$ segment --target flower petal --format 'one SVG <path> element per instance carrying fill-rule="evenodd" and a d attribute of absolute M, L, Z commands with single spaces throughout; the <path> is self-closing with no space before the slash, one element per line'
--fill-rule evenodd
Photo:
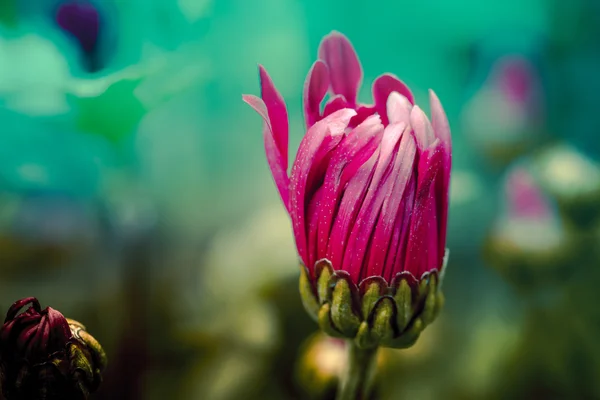
<path fill-rule="evenodd" d="M 401 94 L 397 92 L 392 92 L 388 97 L 386 104 L 386 114 L 388 118 L 390 124 L 403 122 L 408 124 L 410 120 L 410 116 L 411 112 L 413 106 L 407 98 Z"/>
<path fill-rule="evenodd" d="M 319 259 L 317 251 L 317 237 L 319 221 L 319 214 L 321 207 L 321 203 L 324 191 L 322 186 L 320 186 L 310 200 L 307 211 L 308 229 L 308 262 L 307 267 L 312 277 L 313 275 L 312 271 L 313 271 L 316 261 Z"/>
<path fill-rule="evenodd" d="M 351 43 L 343 34 L 334 31 L 325 37 L 320 44 L 318 54 L 319 58 L 325 62 L 329 69 L 332 93 L 343 95 L 346 100 L 353 109 L 356 105 L 357 99 L 357 93 L 361 83 L 363 74 L 361 64 Z"/>
<path fill-rule="evenodd" d="M 272 80 L 262 66 L 259 66 L 262 100 L 253 95 L 246 95 L 242 96 L 243 100 L 258 112 L 262 117 L 264 121 L 263 136 L 264 144 L 268 162 L 275 182 L 283 202 L 289 213 L 289 178 L 287 173 L 288 163 L 288 118 L 285 104 L 281 96 L 274 86 Z"/>
<path fill-rule="evenodd" d="M 374 106 L 365 105 L 361 105 L 356 109 L 357 115 L 351 119 L 350 123 L 350 127 L 355 127 L 361 124 L 369 117 L 376 114 L 376 110 Z"/>
<path fill-rule="evenodd" d="M 440 263 L 442 263 L 444 255 L 446 243 L 449 200 L 450 178 L 452 163 L 452 146 L 450 128 L 447 117 L 441 104 L 438 98 L 434 92 L 430 89 L 430 102 L 432 122 L 433 129 L 437 138 L 441 139 L 444 154 L 443 156 L 442 175 L 436 184 L 436 196 L 439 200 L 438 205 L 439 241 L 439 250 Z"/>
<path fill-rule="evenodd" d="M 412 216 L 417 183 L 415 174 L 413 173 L 405 189 L 405 194 L 400 206 L 401 212 L 398 213 L 394 227 L 394 231 L 384 270 L 384 278 L 390 283 L 398 273 L 403 271 L 407 250 L 408 235 L 410 228 L 410 223 Z"/>
<path fill-rule="evenodd" d="M 438 209 L 436 205 L 437 199 L 434 192 L 436 175 L 441 174 L 444 154 L 441 142 L 437 139 L 420 157 L 417 174 L 418 179 L 415 199 L 407 247 L 406 259 L 403 270 L 410 272 L 418 279 L 426 272 L 440 269 L 443 256 L 439 258 L 438 233 Z"/>
<path fill-rule="evenodd" d="M 292 169 L 290 185 L 290 211 L 297 248 L 300 256 L 308 268 L 309 262 L 307 242 L 307 229 L 305 219 L 305 205 L 310 203 L 309 190 L 317 190 L 310 178 L 311 171 L 317 168 L 323 169 L 322 162 L 326 160 L 329 153 L 341 140 L 350 119 L 357 113 L 353 109 L 343 109 L 325 118 L 313 125 L 308 131 L 300 144 L 296 158 Z"/>
<path fill-rule="evenodd" d="M 415 139 L 418 147 L 421 153 L 431 145 L 436 139 L 433 128 L 430 122 L 425 114 L 419 106 L 415 105 L 412 109 L 410 116 L 410 122 L 412 126 L 414 134 Z"/>
<path fill-rule="evenodd" d="M 332 265 L 335 270 L 339 270 L 343 269 L 343 264 L 344 256 L 350 232 L 353 227 L 361 205 L 373 176 L 380 152 L 380 146 L 378 145 L 370 157 L 353 173 L 348 175 L 349 179 L 337 212 L 331 233 L 327 253 Z M 344 180 L 344 174 L 341 179 Z"/>
<path fill-rule="evenodd" d="M 387 193 L 393 185 L 394 180 L 390 173 L 392 162 L 397 151 L 398 144 L 406 127 L 406 124 L 395 124 L 386 126 L 383 135 L 379 157 L 366 197 L 360 205 L 360 210 L 353 227 L 344 253 L 343 270 L 349 273 L 354 282 L 358 283 L 361 279 L 366 277 L 363 265 L 365 261 L 367 251 L 377 219 Z M 371 251 L 386 251 L 386 249 L 375 248 Z M 373 243 L 375 247 L 381 243 Z"/>
<path fill-rule="evenodd" d="M 451 138 L 450 127 L 444 110 L 439 99 L 432 89 L 429 91 L 430 97 L 431 120 L 435 135 L 442 143 L 449 153 L 451 150 L 452 145 L 451 142 Z"/>
<path fill-rule="evenodd" d="M 386 261 L 389 252 L 396 254 L 402 231 L 407 229 L 403 227 L 405 208 L 401 206 L 404 202 L 406 196 L 411 194 L 406 192 L 413 173 L 416 153 L 416 144 L 410 133 L 410 127 L 405 127 L 390 174 L 390 178 L 393 182 L 388 188 L 387 192 L 383 193 L 384 199 L 373 236 L 373 244 L 367 265 L 366 277 L 373 276 L 384 276 Z M 397 239 L 392 243 L 392 235 L 398 235 Z M 400 229 L 396 230 L 398 223 Z"/>
<path fill-rule="evenodd" d="M 27 304 L 31 304 L 31 308 L 39 313 L 41 311 L 41 307 L 38 300 L 34 297 L 29 297 L 17 301 L 8 309 L 7 315 L 5 319 L 5 323 L 15 318 L 21 309 Z"/>
<path fill-rule="evenodd" d="M 327 117 L 335 112 L 345 108 L 351 108 L 345 99 L 342 95 L 337 95 L 330 98 L 325 105 L 323 113 L 323 117 Z"/>
<path fill-rule="evenodd" d="M 337 207 L 340 202 L 343 190 L 350 179 L 356 172 L 372 155 L 379 145 L 383 128 L 379 116 L 372 116 L 348 134 L 340 143 L 331 161 L 323 183 L 324 193 L 321 205 L 319 220 L 318 247 L 318 254 L 322 257 L 328 257 L 327 250 L 330 241 L 331 227 L 333 220 L 337 213 Z M 333 251 L 339 251 L 343 253 L 343 249 L 337 249 Z"/>
<path fill-rule="evenodd" d="M 410 90 L 403 82 L 393 75 L 388 73 L 380 76 L 374 81 L 372 88 L 373 97 L 375 104 L 375 108 L 382 118 L 382 122 L 386 125 L 389 123 L 386 109 L 388 98 L 392 92 L 396 92 L 407 98 L 410 104 L 414 104 L 414 98 Z M 407 122 L 406 120 L 401 122 Z"/>
<path fill-rule="evenodd" d="M 328 68 L 326 64 L 320 60 L 317 60 L 310 69 L 304 87 L 304 110 L 307 129 L 311 127 L 316 122 L 321 119 L 320 108 L 321 102 L 326 94 L 330 84 Z"/>

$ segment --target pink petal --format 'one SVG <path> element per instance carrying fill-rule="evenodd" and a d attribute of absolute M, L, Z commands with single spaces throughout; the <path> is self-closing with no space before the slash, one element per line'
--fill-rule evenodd
<path fill-rule="evenodd" d="M 323 39 L 319 47 L 318 55 L 320 59 L 326 63 L 329 69 L 332 92 L 343 96 L 352 108 L 356 107 L 357 93 L 361 83 L 363 74 L 360 62 L 352 45 L 345 36 L 338 32 L 332 32 Z"/>
<path fill-rule="evenodd" d="M 382 118 L 382 122 L 386 125 L 389 124 L 386 107 L 388 98 L 392 92 L 396 92 L 407 98 L 410 103 L 414 105 L 414 98 L 409 88 L 405 84 L 392 74 L 383 74 L 376 79 L 372 87 L 373 96 L 375 104 L 375 108 Z"/>
<path fill-rule="evenodd" d="M 319 259 L 317 251 L 317 236 L 319 221 L 319 211 L 321 207 L 321 201 L 324 193 L 323 187 L 319 187 L 310 201 L 307 212 L 307 218 L 309 223 L 308 230 L 308 263 L 307 265 L 311 275 L 316 261 Z"/>
<path fill-rule="evenodd" d="M 436 137 L 440 139 L 445 149 L 450 153 L 452 145 L 451 142 L 451 138 L 450 127 L 444 110 L 441 104 L 439 99 L 433 91 L 434 90 L 429 90 L 430 98 L 431 120 L 434 131 Z"/>
<path fill-rule="evenodd" d="M 328 68 L 324 62 L 318 60 L 312 66 L 307 77 L 304 87 L 304 109 L 307 128 L 308 129 L 316 122 L 321 119 L 320 108 L 321 103 L 330 85 Z"/>
<path fill-rule="evenodd" d="M 356 172 L 372 155 L 379 146 L 383 129 L 379 116 L 372 116 L 347 135 L 340 143 L 331 162 L 323 183 L 324 193 L 319 216 L 318 253 L 321 257 L 326 257 L 332 222 L 336 214 L 338 205 L 343 190 L 350 179 Z"/>
<path fill-rule="evenodd" d="M 403 122 L 408 124 L 410 120 L 410 116 L 412 108 L 413 107 L 409 100 L 404 96 L 397 92 L 392 92 L 389 96 L 386 103 L 386 112 L 390 124 Z"/>
<path fill-rule="evenodd" d="M 357 115 L 351 119 L 350 123 L 350 127 L 355 127 L 361 124 L 369 117 L 376 114 L 376 110 L 374 106 L 369 106 L 361 105 L 355 110 L 357 111 Z"/>
<path fill-rule="evenodd" d="M 272 127 L 270 121 L 265 103 L 258 97 L 251 95 L 243 95 L 243 100 L 262 116 L 264 121 L 263 134 L 264 145 L 268 163 L 274 180 L 283 203 L 289 214 L 289 184 L 290 180 L 287 173 L 287 152 L 284 156 L 280 151 L 276 144 Z"/>
<path fill-rule="evenodd" d="M 395 156 L 398 143 L 406 126 L 405 124 L 394 124 L 386 127 L 382 138 L 380 155 L 366 196 L 360 207 L 360 211 L 353 227 L 344 253 L 343 270 L 349 273 L 354 282 L 358 283 L 364 273 L 363 269 L 367 248 L 371 239 L 374 226 L 386 195 L 395 181 L 390 172 L 390 167 Z M 386 251 L 387 249 L 374 248 L 373 251 Z M 374 243 L 375 247 L 381 243 Z"/>
<path fill-rule="evenodd" d="M 343 262 L 349 234 L 355 223 L 356 218 L 360 210 L 362 202 L 366 195 L 369 184 L 373 176 L 380 152 L 380 148 L 378 145 L 371 157 L 352 174 L 348 174 L 350 177 L 345 190 L 337 212 L 331 233 L 327 252 L 328 258 L 331 262 L 334 269 L 340 271 L 343 267 Z M 341 180 L 344 181 L 344 173 Z"/>
<path fill-rule="evenodd" d="M 400 235 L 403 229 L 398 229 L 398 233 L 394 232 L 399 219 L 403 221 L 402 216 L 405 210 L 401 205 L 407 194 L 406 189 L 412 175 L 414 167 L 416 152 L 416 146 L 413 138 L 409 133 L 408 126 L 402 136 L 390 175 L 390 179 L 394 182 L 388 188 L 387 192 L 383 193 L 384 199 L 379 218 L 373 236 L 373 244 L 372 251 L 369 258 L 366 276 L 384 276 L 384 270 L 386 262 L 386 257 L 390 250 L 394 255 L 397 249 L 399 238 L 392 244 L 392 235 Z"/>
<path fill-rule="evenodd" d="M 442 173 L 443 158 L 444 154 L 440 141 L 436 140 L 420 157 L 417 174 L 418 178 L 415 202 L 412 216 L 404 269 L 419 278 L 426 272 L 440 269 L 443 256 L 439 258 L 438 221 L 436 203 L 437 199 L 434 193 L 434 184 L 437 175 Z"/>
<path fill-rule="evenodd" d="M 421 110 L 419 106 L 415 105 L 412 109 L 410 116 L 410 122 L 413 129 L 414 134 L 416 142 L 420 152 L 422 152 L 430 146 L 436 139 L 433 128 L 425 113 Z"/>
<path fill-rule="evenodd" d="M 337 95 L 330 98 L 325 105 L 323 113 L 323 117 L 327 117 L 335 112 L 345 108 L 351 108 L 342 95 Z"/>
<path fill-rule="evenodd" d="M 383 276 L 390 283 L 396 275 L 404 270 L 404 264 L 406 257 L 408 237 L 414 204 L 416 188 L 416 178 L 414 172 L 405 189 L 405 194 L 400 206 L 401 212 L 398 213 L 394 228 L 394 232 L 392 238 L 392 243 L 389 249 Z"/>
<path fill-rule="evenodd" d="M 450 178 L 452 163 L 452 146 L 450 128 L 445 112 L 438 98 L 434 92 L 430 90 L 431 121 L 436 137 L 441 140 L 443 147 L 442 177 L 436 183 L 436 197 L 441 200 L 438 203 L 439 243 L 439 252 L 440 262 L 443 261 L 446 243 L 450 184 Z"/>
<path fill-rule="evenodd" d="M 296 158 L 292 169 L 290 185 L 290 211 L 297 248 L 300 256 L 307 267 L 309 267 L 309 262 L 307 242 L 307 229 L 305 221 L 305 206 L 310 200 L 308 190 L 313 189 L 314 182 L 309 181 L 309 174 L 316 168 L 322 168 L 321 164 L 328 154 L 341 140 L 348 123 L 356 111 L 349 109 L 343 109 L 325 118 L 313 125 L 308 131 L 300 144 Z"/>

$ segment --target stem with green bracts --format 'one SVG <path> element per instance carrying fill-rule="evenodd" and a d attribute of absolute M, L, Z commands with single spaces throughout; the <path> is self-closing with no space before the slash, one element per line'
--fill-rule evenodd
<path fill-rule="evenodd" d="M 347 341 L 348 359 L 344 375 L 340 381 L 336 400 L 367 400 L 370 393 L 372 380 L 375 374 L 375 363 L 378 347 L 364 349 L 360 348 L 352 341 Z"/>

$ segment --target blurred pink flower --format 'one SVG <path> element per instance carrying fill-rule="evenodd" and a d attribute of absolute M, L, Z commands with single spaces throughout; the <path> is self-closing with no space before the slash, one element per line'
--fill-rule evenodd
<path fill-rule="evenodd" d="M 506 181 L 505 188 L 507 200 L 508 214 L 509 218 L 532 219 L 540 219 L 550 217 L 553 213 L 548 200 L 536 183 L 533 177 L 525 168 L 517 168 L 511 172 Z"/>
<path fill-rule="evenodd" d="M 564 240 L 564 231 L 561 218 L 557 212 L 553 200 L 541 188 L 532 172 L 525 166 L 518 165 L 509 170 L 504 181 L 504 200 L 503 209 L 495 222 L 493 234 L 495 239 L 518 246 L 519 250 L 532 252 L 559 247 Z"/>
<path fill-rule="evenodd" d="M 545 132 L 545 120 L 543 90 L 538 71 L 527 58 L 517 55 L 500 57 L 492 66 L 487 78 L 465 105 L 462 116 L 463 131 L 468 138 L 469 144 L 475 147 L 479 153 L 485 156 L 487 160 L 493 160 L 507 163 L 535 144 L 542 138 Z"/>
<path fill-rule="evenodd" d="M 449 125 L 443 109 L 436 95 L 430 90 L 431 122 L 416 104 L 408 87 L 392 74 L 383 74 L 372 85 L 374 105 L 361 104 L 356 99 L 363 75 L 360 62 L 350 42 L 341 33 L 333 32 L 323 39 L 318 52 L 319 57 L 310 70 L 304 88 L 304 108 L 307 131 L 300 145 L 290 174 L 288 174 L 288 117 L 284 101 L 264 68 L 259 66 L 262 99 L 248 94 L 242 98 L 264 118 L 264 141 L 268 162 L 281 197 L 291 217 L 298 252 L 312 279 L 317 260 L 328 259 L 334 270 L 344 270 L 356 284 L 369 276 L 383 277 L 389 282 L 399 274 L 409 276 L 413 282 L 427 273 L 441 270 L 445 253 L 449 184 L 451 165 L 451 141 Z M 321 104 L 327 92 L 330 96 L 323 109 Z"/>

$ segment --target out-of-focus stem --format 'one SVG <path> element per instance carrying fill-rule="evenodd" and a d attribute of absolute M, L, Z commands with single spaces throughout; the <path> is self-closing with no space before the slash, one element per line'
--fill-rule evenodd
<path fill-rule="evenodd" d="M 375 373 L 375 361 L 378 347 L 367 349 L 358 348 L 353 341 L 347 341 L 348 359 L 344 375 L 340 381 L 336 399 L 339 400 L 367 400 L 371 389 L 372 379 Z"/>

